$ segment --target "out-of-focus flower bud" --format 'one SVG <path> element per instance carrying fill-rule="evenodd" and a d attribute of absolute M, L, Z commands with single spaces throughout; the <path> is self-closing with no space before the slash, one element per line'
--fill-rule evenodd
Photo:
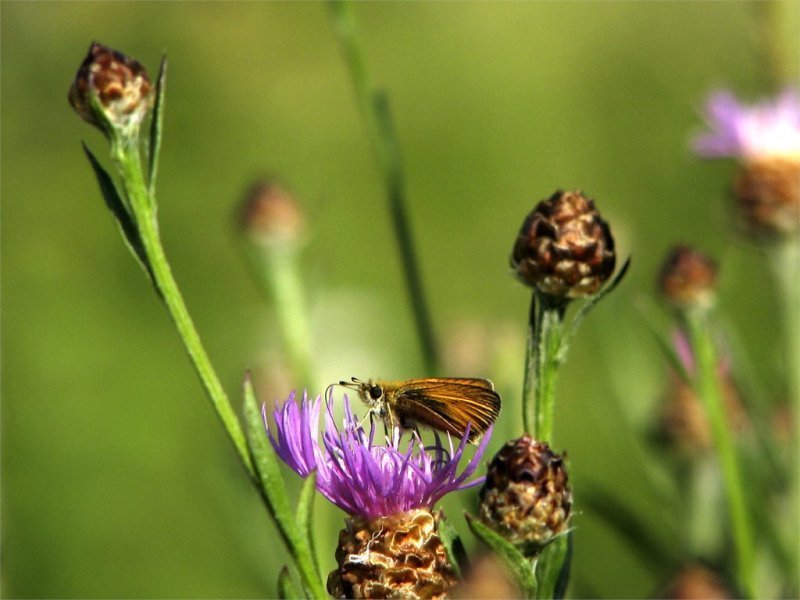
<path fill-rule="evenodd" d="M 457 580 L 443 543 L 438 535 L 438 524 L 439 516 L 426 509 L 419 509 L 410 512 L 372 519 L 356 516 L 347 519 L 345 528 L 340 533 L 336 556 L 338 567 L 329 574 L 327 586 L 330 594 L 336 598 L 370 598 L 439 599 L 447 597 L 448 592 Z"/>
<path fill-rule="evenodd" d="M 739 597 L 719 575 L 704 565 L 694 564 L 681 569 L 668 584 L 666 590 L 658 595 L 658 597 L 673 600 L 726 600 Z"/>
<path fill-rule="evenodd" d="M 243 199 L 240 215 L 240 224 L 242 229 L 253 242 L 263 245 L 276 246 L 299 245 L 305 241 L 306 225 L 304 214 L 293 195 L 277 183 L 270 181 L 258 181 L 250 186 Z"/>
<path fill-rule="evenodd" d="M 69 102 L 75 110 L 83 119 L 99 128 L 111 138 L 117 133 L 126 137 L 138 135 L 139 128 L 153 105 L 153 88 L 145 69 L 138 61 L 110 48 L 94 42 L 78 71 L 69 92 Z"/>
<path fill-rule="evenodd" d="M 553 196 L 540 202 L 524 221 L 512 251 L 511 266 L 522 281 L 542 293 L 550 296 L 567 299 L 584 297 L 596 293 L 614 271 L 616 258 L 613 239 L 609 227 L 594 206 L 594 202 L 579 191 L 556 192 Z"/>
<path fill-rule="evenodd" d="M 524 596 L 513 576 L 498 557 L 493 554 L 484 554 L 476 558 L 472 563 L 462 582 L 453 589 L 450 598 L 468 600 L 515 600 Z"/>
<path fill-rule="evenodd" d="M 709 308 L 714 303 L 717 278 L 717 266 L 714 261 L 702 253 L 687 246 L 677 246 L 671 250 L 662 266 L 658 280 L 658 284 L 663 297 L 671 304 L 679 309 L 694 308 Z"/>
<path fill-rule="evenodd" d="M 773 157 L 750 162 L 741 166 L 734 186 L 734 193 L 744 225 L 753 233 L 767 236 L 792 234 L 800 231 L 800 159 L 795 158 Z"/>
<path fill-rule="evenodd" d="M 533 555 L 556 536 L 567 531 L 572 503 L 572 496 L 563 457 L 553 453 L 547 444 L 538 442 L 525 433 L 521 438 L 507 442 L 494 457 L 489 465 L 486 480 L 480 494 L 479 514 L 482 522 L 489 526 L 528 555 Z"/>

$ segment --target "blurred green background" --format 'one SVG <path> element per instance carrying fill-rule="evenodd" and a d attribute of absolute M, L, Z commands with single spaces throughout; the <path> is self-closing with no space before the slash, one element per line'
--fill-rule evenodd
<path fill-rule="evenodd" d="M 304 260 L 318 386 L 348 376 L 400 378 L 423 375 L 381 184 L 324 4 L 314 2 L 3 2 L 2 21 L 2 590 L 4 597 L 249 597 L 274 595 L 276 574 L 286 561 L 281 544 L 209 406 L 171 323 L 124 246 L 102 200 L 80 145 L 82 139 L 105 161 L 106 141 L 70 111 L 65 94 L 93 39 L 136 57 L 154 74 L 163 51 L 170 57 L 159 193 L 162 234 L 178 281 L 222 380 L 237 403 L 244 369 L 255 369 L 261 401 L 286 397 L 292 386 L 276 374 L 280 349 L 274 317 L 242 263 L 233 214 L 252 178 L 267 174 L 282 178 L 302 203 L 313 232 Z M 624 496 L 665 541 L 671 537 L 661 492 L 646 483 L 642 431 L 650 424 L 665 381 L 664 363 L 633 303 L 652 294 L 655 269 L 672 243 L 689 242 L 724 260 L 721 299 L 767 382 L 779 370 L 773 293 L 756 250 L 732 236 L 725 190 L 734 167 L 726 162 L 700 163 L 687 150 L 689 135 L 701 127 L 699 109 L 708 90 L 724 85 L 751 99 L 765 91 L 757 2 L 687 2 L 501 3 L 359 3 L 359 26 L 373 79 L 388 90 L 407 167 L 409 207 L 433 316 L 450 374 L 492 377 L 504 395 L 504 408 L 489 453 L 517 434 L 528 293 L 510 276 L 506 260 L 519 225 L 534 204 L 558 188 L 583 188 L 610 222 L 621 254 L 634 256 L 628 279 L 587 320 L 559 377 L 555 446 L 568 452 L 577 505 L 572 596 L 642 597 L 670 574 L 648 562 L 580 504 L 582 491 L 596 484 Z M 329 568 L 343 515 L 318 499 L 319 553 Z M 474 511 L 475 491 L 445 505 L 470 546 L 474 543 L 460 518 L 462 506 Z M 797 3 L 792 3 L 782 27 L 797 33 Z"/>

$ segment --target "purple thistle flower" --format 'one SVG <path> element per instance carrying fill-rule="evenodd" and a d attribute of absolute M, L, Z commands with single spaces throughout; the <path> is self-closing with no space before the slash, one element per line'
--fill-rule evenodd
<path fill-rule="evenodd" d="M 705 107 L 705 118 L 711 131 L 696 137 L 693 142 L 693 152 L 704 158 L 732 157 L 745 161 L 749 161 L 779 156 L 784 157 L 800 158 L 800 95 L 796 89 L 788 88 L 776 97 L 751 105 L 742 104 L 729 91 L 718 91 L 710 96 Z"/>
<path fill-rule="evenodd" d="M 352 412 L 346 395 L 344 400 L 345 416 L 342 429 L 337 428 L 333 415 L 330 397 L 326 401 L 325 429 L 319 444 L 319 421 L 321 398 L 312 401 L 304 394 L 302 402 L 298 404 L 293 393 L 283 405 L 276 404 L 273 414 L 275 426 L 268 425 L 266 405 L 261 409 L 270 441 L 279 457 L 302 478 L 317 470 L 316 486 L 319 492 L 349 514 L 373 519 L 419 508 L 430 508 L 447 493 L 472 487 L 483 482 L 484 476 L 466 482 L 478 466 L 492 431 L 487 432 L 472 459 L 459 475 L 458 466 L 466 446 L 468 435 L 464 436 L 456 449 L 448 434 L 448 448 L 444 447 L 437 434 L 434 446 L 425 446 L 415 434 L 402 449 L 400 431 L 396 428 L 391 439 L 384 445 L 375 443 L 375 424 L 371 423 L 369 436 Z"/>

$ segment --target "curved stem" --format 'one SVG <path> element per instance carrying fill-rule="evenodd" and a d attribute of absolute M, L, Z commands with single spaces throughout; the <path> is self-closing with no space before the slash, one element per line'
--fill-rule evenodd
<path fill-rule="evenodd" d="M 154 198 L 150 195 L 143 171 L 138 147 L 134 144 L 138 139 L 112 140 L 112 158 L 120 171 L 121 177 L 152 272 L 155 284 L 177 328 L 192 362 L 242 462 L 251 478 L 255 481 L 256 475 L 247 446 L 246 439 L 238 419 L 204 348 L 170 268 L 161 242 L 156 219 Z"/>

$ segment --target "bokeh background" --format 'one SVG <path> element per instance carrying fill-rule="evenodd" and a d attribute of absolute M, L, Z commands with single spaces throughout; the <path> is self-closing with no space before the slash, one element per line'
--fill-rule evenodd
<path fill-rule="evenodd" d="M 198 383 L 172 324 L 123 244 L 101 200 L 80 142 L 105 159 L 106 141 L 70 111 L 66 90 L 93 39 L 139 58 L 154 74 L 163 51 L 170 60 L 159 189 L 161 228 L 177 279 L 223 382 L 237 402 L 244 369 L 255 370 L 261 401 L 287 397 L 292 385 L 280 376 L 280 347 L 274 314 L 242 262 L 234 215 L 241 196 L 254 177 L 277 176 L 292 189 L 307 214 L 311 235 L 302 263 L 312 322 L 316 386 L 353 375 L 398 378 L 424 375 L 381 183 L 324 3 L 314 2 L 2 2 L 2 592 L 5 597 L 250 597 L 275 595 L 276 574 L 286 560 L 279 538 L 248 482 Z M 585 189 L 611 224 L 621 254 L 634 257 L 626 282 L 585 321 L 559 378 L 555 447 L 568 452 L 576 503 L 572 596 L 642 597 L 651 594 L 670 572 L 630 547 L 606 522 L 581 507 L 581 495 L 598 487 L 622 496 L 665 544 L 680 544 L 668 518 L 670 502 L 643 434 L 651 424 L 665 383 L 665 364 L 636 306 L 652 297 L 655 272 L 667 249 L 677 241 L 693 244 L 724 261 L 721 300 L 766 382 L 780 369 L 773 291 L 758 251 L 731 234 L 726 188 L 734 166 L 725 162 L 699 163 L 688 150 L 689 136 L 701 128 L 699 110 L 708 91 L 724 85 L 751 100 L 765 92 L 765 2 L 359 3 L 356 11 L 369 69 L 389 93 L 406 164 L 410 213 L 436 329 L 450 374 L 492 377 L 504 395 L 504 409 L 489 452 L 520 432 L 519 410 L 528 294 L 509 274 L 508 253 L 522 219 L 535 203 L 558 188 Z M 343 515 L 318 499 L 319 556 L 329 567 Z M 461 520 L 462 509 L 474 510 L 475 491 L 447 501 L 446 508 L 470 547 L 476 544 Z M 779 27 L 790 40 L 798 31 L 797 3 L 782 6 Z"/>

